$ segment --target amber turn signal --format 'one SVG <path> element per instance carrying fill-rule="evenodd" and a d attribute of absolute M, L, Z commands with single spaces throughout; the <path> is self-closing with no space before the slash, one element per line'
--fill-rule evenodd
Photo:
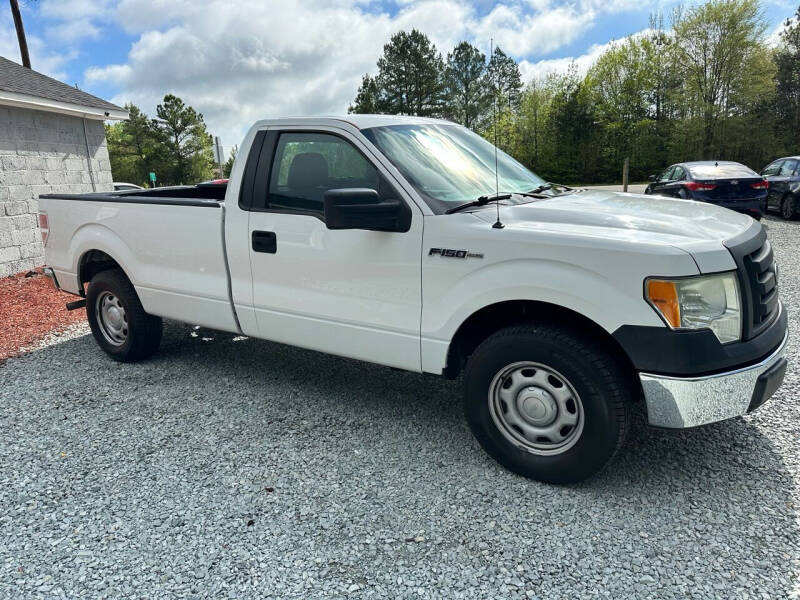
<path fill-rule="evenodd" d="M 678 329 L 681 325 L 681 316 L 677 290 L 675 282 L 655 279 L 651 279 L 647 281 L 647 299 L 661 314 L 670 326 Z"/>

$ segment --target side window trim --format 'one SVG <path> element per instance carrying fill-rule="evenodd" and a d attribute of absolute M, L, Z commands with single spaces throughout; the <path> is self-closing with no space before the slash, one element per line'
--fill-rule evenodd
<path fill-rule="evenodd" d="M 271 208 L 267 206 L 269 184 L 272 174 L 271 172 L 280 135 L 284 133 L 301 133 L 329 135 L 340 139 L 347 143 L 364 158 L 367 163 L 375 169 L 377 173 L 393 191 L 397 201 L 402 203 L 409 215 L 412 213 L 407 201 L 399 191 L 397 185 L 387 177 L 382 168 L 351 140 L 346 136 L 334 131 L 323 129 L 300 128 L 292 126 L 283 126 L 267 129 L 263 145 L 257 163 L 253 185 L 253 197 L 252 202 L 248 208 L 241 208 L 255 212 L 262 212 L 284 214 L 291 214 L 314 217 L 324 222 L 324 216 L 316 211 L 305 211 L 298 209 L 287 209 Z"/>

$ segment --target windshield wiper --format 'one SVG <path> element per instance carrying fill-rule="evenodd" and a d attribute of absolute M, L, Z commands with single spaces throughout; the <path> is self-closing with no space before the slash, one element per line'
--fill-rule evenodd
<path fill-rule="evenodd" d="M 546 191 L 551 190 L 555 191 L 554 187 L 555 188 L 559 188 L 565 191 L 574 191 L 574 188 L 562 184 L 547 182 L 528 192 L 530 194 L 537 194 Z"/>
<path fill-rule="evenodd" d="M 445 211 L 445 214 L 451 214 L 467 208 L 478 206 L 483 206 L 489 203 L 489 202 L 498 201 L 509 199 L 512 197 L 512 193 L 499 193 L 501 194 L 484 195 L 473 201 L 472 201 L 458 205 Z"/>

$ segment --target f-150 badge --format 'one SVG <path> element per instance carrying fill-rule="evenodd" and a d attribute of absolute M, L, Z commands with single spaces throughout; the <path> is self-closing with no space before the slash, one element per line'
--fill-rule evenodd
<path fill-rule="evenodd" d="M 437 255 L 443 257 L 464 259 L 465 258 L 479 258 L 481 259 L 485 256 L 481 253 L 472 253 L 466 250 L 462 250 L 442 248 L 431 248 L 429 252 L 429 256 Z"/>

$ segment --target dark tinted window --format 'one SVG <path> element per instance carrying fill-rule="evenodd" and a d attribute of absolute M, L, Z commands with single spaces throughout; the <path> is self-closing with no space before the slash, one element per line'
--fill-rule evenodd
<path fill-rule="evenodd" d="M 716 165 L 712 163 L 707 165 L 690 165 L 689 168 L 693 178 L 700 180 L 713 179 L 722 179 L 742 177 L 753 177 L 758 175 L 753 170 L 743 165 L 736 163 L 720 163 Z"/>
<path fill-rule="evenodd" d="M 772 176 L 776 175 L 780 170 L 783 161 L 779 160 L 772 163 L 763 170 L 762 175 L 765 176 Z"/>
<path fill-rule="evenodd" d="M 667 181 L 671 180 L 673 171 L 674 171 L 675 167 L 670 167 L 667 169 L 659 176 L 658 181 Z"/>
<path fill-rule="evenodd" d="M 789 176 L 793 175 L 796 169 L 797 165 L 797 160 L 787 160 L 783 162 L 783 163 L 778 174 L 781 176 Z"/>
<path fill-rule="evenodd" d="M 323 195 L 329 189 L 352 188 L 370 188 L 381 192 L 378 171 L 352 144 L 334 135 L 319 133 L 283 133 L 279 137 L 272 166 L 269 185 L 268 208 L 316 213 L 322 215 L 324 211 Z"/>

